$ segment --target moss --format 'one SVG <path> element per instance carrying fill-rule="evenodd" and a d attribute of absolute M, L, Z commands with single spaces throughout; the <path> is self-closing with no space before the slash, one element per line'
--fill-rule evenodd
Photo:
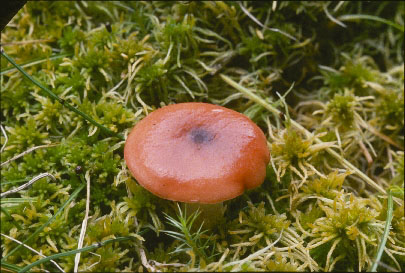
<path fill-rule="evenodd" d="M 137 184 L 133 181 L 129 181 L 128 180 L 127 185 L 133 195 L 131 198 L 127 197 L 124 197 L 124 201 L 127 203 L 128 207 L 132 210 L 135 215 L 142 209 L 145 208 L 151 208 L 155 207 L 151 201 L 152 201 L 151 194 L 142 187 Z"/>
<path fill-rule="evenodd" d="M 379 103 L 376 110 L 378 115 L 381 120 L 381 124 L 386 132 L 389 132 L 388 127 L 395 128 L 394 130 L 400 130 L 404 125 L 404 93 L 402 89 L 402 92 L 388 91 L 382 95 L 382 97 L 379 101 Z"/>
<path fill-rule="evenodd" d="M 15 82 L 11 85 L 7 86 L 2 86 L 2 90 L 4 90 L 1 95 L 1 108 L 3 116 L 8 116 L 16 118 L 16 116 L 23 112 L 27 111 L 29 107 L 29 103 L 27 100 L 27 98 L 31 97 L 30 93 L 32 90 L 32 86 L 29 81 L 25 80 L 20 80 Z"/>
<path fill-rule="evenodd" d="M 327 112 L 333 117 L 333 121 L 338 125 L 342 125 L 344 129 L 345 128 L 352 128 L 354 121 L 354 108 L 355 100 L 353 96 L 349 95 L 342 95 L 336 94 L 327 106 Z"/>
<path fill-rule="evenodd" d="M 341 86 L 344 87 L 351 86 L 355 89 L 355 94 L 360 95 L 368 94 L 365 90 L 365 82 L 375 80 L 378 74 L 374 74 L 372 69 L 365 64 L 366 63 L 358 62 L 356 63 L 348 60 L 345 65 L 341 67 L 342 73 L 342 77 L 346 78 L 347 84 Z"/>
<path fill-rule="evenodd" d="M 314 206 L 312 207 L 308 207 L 307 211 L 305 211 L 305 213 L 300 214 L 300 220 L 299 218 L 300 223 L 305 230 L 311 229 L 311 226 L 315 221 L 316 220 L 324 216 L 325 216 L 325 214 L 323 210 L 318 206 Z"/>
<path fill-rule="evenodd" d="M 133 126 L 151 111 L 168 104 L 192 101 L 216 103 L 245 114 L 261 127 L 268 141 L 271 159 L 263 185 L 225 203 L 224 219 L 212 229 L 200 231 L 194 217 L 177 208 L 174 202 L 153 196 L 134 181 L 126 167 L 123 155 L 124 141 L 108 136 L 24 78 L 2 55 L 1 60 L 1 123 L 6 132 L 1 134 L 2 162 L 24 152 L 23 156 L 1 166 L 1 193 L 25 183 L 38 174 L 48 172 L 56 177 L 56 181 L 44 178 L 25 189 L 2 199 L 1 233 L 23 241 L 53 216 L 74 191 L 90 178 L 89 216 L 84 246 L 115 237 L 142 235 L 145 240 L 123 241 L 81 253 L 79 271 L 299 271 L 360 271 L 369 269 L 381 238 L 386 218 L 386 195 L 373 190 L 369 180 L 350 171 L 343 158 L 385 190 L 394 190 L 396 198 L 390 232 L 381 261 L 395 270 L 404 271 L 404 252 L 403 179 L 404 175 L 403 138 L 404 112 L 403 33 L 401 29 L 404 14 L 402 2 L 255 2 L 209 1 L 57 2 L 28 2 L 2 32 L 2 48 L 27 72 L 61 98 L 112 131 L 125 137 Z M 47 256 L 76 249 L 87 204 L 86 191 L 82 190 L 75 201 L 67 206 L 62 214 L 28 244 Z M 30 264 L 41 257 L 27 249 L 21 248 L 2 261 L 19 266 Z M 221 75 L 226 75 L 262 99 L 259 103 L 244 96 L 224 81 Z M 55 259 L 67 273 L 74 270 L 73 255 Z M 1 242 L 3 257 L 18 245 L 2 235 Z M 349 15 L 372 15 L 388 21 L 352 20 Z M 263 103 L 283 111 L 289 118 L 271 113 Z M 32 270 L 57 270 L 49 262 Z M 46 144 L 53 144 L 32 151 L 28 149 Z M 294 121 L 303 127 L 297 131 Z M 338 155 L 330 156 L 331 149 Z"/>
<path fill-rule="evenodd" d="M 265 245 L 267 240 L 277 238 L 282 230 L 286 230 L 290 225 L 291 222 L 288 220 L 286 214 L 274 215 L 267 213 L 263 202 L 256 206 L 249 202 L 248 207 L 247 213 L 241 211 L 238 218 L 234 220 L 231 224 L 233 231 L 230 231 L 231 234 L 234 234 L 233 239 L 236 241 L 241 241 L 241 237 L 243 238 L 242 241 L 249 242 L 247 241 L 256 242 L 252 245 L 257 247 Z M 234 230 L 243 230 L 247 232 L 240 232 Z M 257 236 L 261 234 L 263 236 Z"/>
<path fill-rule="evenodd" d="M 341 255 L 345 256 L 354 255 L 349 259 L 352 265 L 360 269 L 366 266 L 366 262 L 370 266 L 370 262 L 367 258 L 367 249 L 373 246 L 372 242 L 377 239 L 382 231 L 382 227 L 378 226 L 379 222 L 376 218 L 380 213 L 367 205 L 369 200 L 355 197 L 351 195 L 343 195 L 336 197 L 333 202 L 320 205 L 320 208 L 325 212 L 325 217 L 317 218 L 313 224 L 307 223 L 312 228 L 312 232 L 317 238 L 321 233 L 325 239 L 315 244 L 316 239 L 311 241 L 310 244 L 317 245 L 319 249 L 313 251 L 325 251 L 325 247 L 330 249 L 329 252 L 333 251 L 337 256 Z M 326 264 L 330 266 L 330 261 L 323 255 L 322 259 L 326 259 Z M 323 245 L 330 241 L 333 244 Z"/>
<path fill-rule="evenodd" d="M 19 153 L 27 149 L 32 147 L 41 145 L 46 143 L 48 135 L 49 134 L 38 129 L 38 124 L 33 117 L 29 117 L 25 120 L 25 124 L 21 125 L 17 125 L 14 127 L 5 127 L 9 135 L 8 138 L 9 138 L 8 142 L 9 146 L 8 152 Z M 7 155 L 4 157 L 7 158 Z"/>
<path fill-rule="evenodd" d="M 112 218 L 111 216 L 107 216 L 98 220 L 94 223 L 89 225 L 87 235 L 87 240 L 89 240 L 89 243 L 92 243 L 103 240 L 102 239 L 111 235 L 124 236 L 128 235 L 129 231 L 128 227 L 116 217 Z"/>
<path fill-rule="evenodd" d="M 322 196 L 331 199 L 335 199 L 343 185 L 345 177 L 349 174 L 345 173 L 340 174 L 336 171 L 329 174 L 325 177 L 318 178 L 310 181 L 302 187 L 302 191 L 307 194 L 314 194 L 318 196 Z"/>
<path fill-rule="evenodd" d="M 267 270 L 270 272 L 299 272 L 297 264 L 293 262 L 289 262 L 279 254 L 276 254 L 274 259 L 269 260 L 266 264 Z"/>
<path fill-rule="evenodd" d="M 293 165 L 297 165 L 299 159 L 305 157 L 309 155 L 307 150 L 310 145 L 310 141 L 305 141 L 298 135 L 300 134 L 296 131 L 292 129 L 284 133 L 283 137 L 285 143 L 279 146 L 276 144 L 272 144 L 272 151 L 275 157 L 282 155 L 281 156 L 288 162 Z"/>
<path fill-rule="evenodd" d="M 11 162 L 8 167 L 7 169 L 2 169 L 1 172 L 2 182 L 11 181 L 16 181 L 21 180 L 27 178 L 27 171 L 21 165 L 14 163 L 16 162 Z M 5 190 L 9 188 L 9 186 L 7 187 L 3 185 L 2 186 L 2 190 Z"/>
<path fill-rule="evenodd" d="M 58 44 L 62 50 L 63 51 L 69 52 L 73 52 L 75 48 L 76 45 L 85 40 L 85 36 L 83 31 L 82 31 L 78 28 L 73 28 L 69 26 L 62 30 L 64 31 L 63 32 L 62 37 L 58 40 Z"/>

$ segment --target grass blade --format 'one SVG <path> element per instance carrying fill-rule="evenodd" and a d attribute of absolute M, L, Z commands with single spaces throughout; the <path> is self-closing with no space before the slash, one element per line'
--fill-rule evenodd
<path fill-rule="evenodd" d="M 18 272 L 18 271 L 22 269 L 22 268 L 12 264 L 6 262 L 2 262 L 1 265 L 1 272 L 7 272 L 4 269 L 10 270 L 11 272 L 14 271 Z"/>
<path fill-rule="evenodd" d="M 355 14 L 351 15 L 344 15 L 339 17 L 338 19 L 342 21 L 348 21 L 353 20 L 364 19 L 376 21 L 389 25 L 403 32 L 404 32 L 404 26 L 402 26 L 394 22 L 375 16 L 371 15 L 359 14 Z"/>
<path fill-rule="evenodd" d="M 372 272 L 376 272 L 377 268 L 385 247 L 389 233 L 390 228 L 392 219 L 393 217 L 393 204 L 392 191 L 390 190 L 389 189 L 388 196 L 387 214 L 386 221 L 383 236 L 378 248 L 374 261 L 370 270 Z"/>
<path fill-rule="evenodd" d="M 32 60 L 20 65 L 22 68 L 26 68 L 31 66 L 45 62 L 49 59 L 49 60 L 53 60 L 61 58 L 68 57 L 72 55 L 71 53 L 68 53 L 64 54 L 54 55 L 44 59 L 36 59 Z M 7 74 L 13 72 L 17 70 L 17 68 L 9 68 L 1 71 L 0 74 L 1 75 Z"/>
<path fill-rule="evenodd" d="M 82 253 L 80 252 L 88 251 L 101 247 L 110 243 L 122 241 L 132 239 L 136 238 L 135 237 L 130 236 L 126 237 L 120 237 L 113 239 L 111 239 L 91 245 L 80 249 L 76 249 L 74 250 L 61 253 L 46 257 L 39 260 L 26 266 L 17 272 L 19 273 L 23 273 L 38 265 L 48 261 L 53 260 L 57 258 L 73 255 L 77 253 Z"/>
<path fill-rule="evenodd" d="M 113 136 L 117 137 L 122 140 L 125 140 L 122 136 L 112 131 L 111 130 L 95 121 L 94 119 L 89 116 L 68 103 L 64 100 L 60 98 L 54 93 L 49 89 L 36 80 L 31 76 L 17 64 L 15 63 L 13 59 L 9 56 L 2 50 L 1 49 L 1 54 L 12 64 L 27 78 L 32 82 L 39 87 L 52 98 L 56 100 L 64 106 L 81 116 L 86 120 L 97 127 L 102 131 L 111 136 Z"/>
<path fill-rule="evenodd" d="M 20 183 L 27 182 L 33 178 L 32 176 L 31 178 L 27 178 L 19 179 L 11 181 L 0 181 L 1 186 L 11 184 L 15 184 Z"/>

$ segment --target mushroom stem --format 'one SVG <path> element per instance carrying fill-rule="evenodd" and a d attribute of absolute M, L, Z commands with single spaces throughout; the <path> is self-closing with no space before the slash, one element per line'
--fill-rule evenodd
<path fill-rule="evenodd" d="M 200 214 L 194 222 L 193 227 L 198 229 L 203 223 L 203 229 L 210 229 L 219 223 L 223 217 L 226 208 L 223 204 L 223 202 L 218 202 L 220 203 L 211 204 L 189 203 L 184 203 L 184 208 L 187 212 L 187 215 L 191 215 L 193 213 L 197 210 L 199 210 Z"/>

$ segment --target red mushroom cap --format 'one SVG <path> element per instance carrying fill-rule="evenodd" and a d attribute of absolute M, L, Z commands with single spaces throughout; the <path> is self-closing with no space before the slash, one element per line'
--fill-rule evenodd
<path fill-rule="evenodd" d="M 270 157 L 265 136 L 259 127 L 244 115 L 232 110 L 219 106 L 206 103 L 181 103 L 163 107 L 151 113 L 137 124 L 132 130 L 127 138 L 124 150 L 124 158 L 131 173 L 143 187 L 161 198 L 189 203 L 216 203 L 231 199 L 242 194 L 244 190 L 257 187 L 263 182 Z"/>

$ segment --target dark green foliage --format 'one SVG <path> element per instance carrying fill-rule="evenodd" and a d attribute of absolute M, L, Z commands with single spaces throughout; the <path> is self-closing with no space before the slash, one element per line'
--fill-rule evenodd
<path fill-rule="evenodd" d="M 63 30 L 63 34 L 61 38 L 58 40 L 58 44 L 62 50 L 66 51 L 67 52 L 73 52 L 75 48 L 76 45 L 80 45 L 78 44 L 86 39 L 85 38 L 84 32 L 77 28 L 73 28 L 69 26 Z"/>

